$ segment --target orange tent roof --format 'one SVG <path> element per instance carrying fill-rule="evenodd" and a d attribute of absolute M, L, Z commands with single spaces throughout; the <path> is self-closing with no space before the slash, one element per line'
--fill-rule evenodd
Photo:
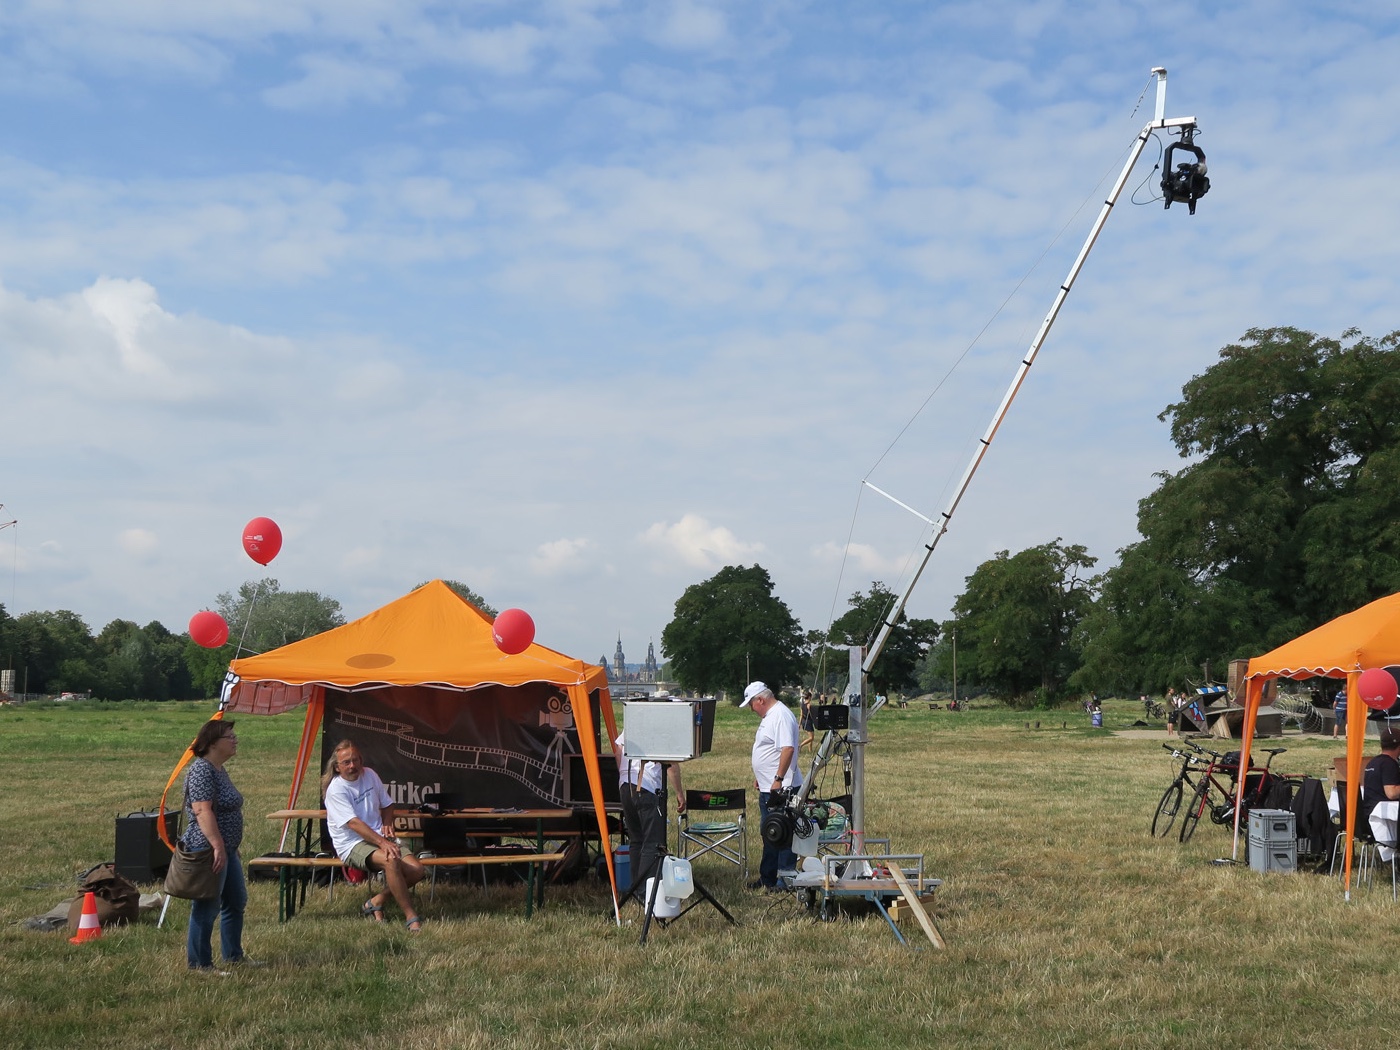
<path fill-rule="evenodd" d="M 1249 661 L 1247 677 L 1276 677 L 1305 678 L 1318 676 L 1339 677 L 1366 668 L 1400 665 L 1400 594 L 1393 594 L 1332 620 L 1270 652 Z"/>
<path fill-rule="evenodd" d="M 272 713 L 298 706 L 316 685 L 350 690 L 385 686 L 427 685 L 468 690 L 487 685 L 517 686 L 534 681 L 591 689 L 607 687 L 606 671 L 535 643 L 518 655 L 505 655 L 494 643 L 492 621 L 437 579 L 349 624 L 257 656 L 232 661 L 231 670 L 239 679 L 225 704 L 230 711 Z M 273 685 L 303 688 L 268 688 Z"/>
<path fill-rule="evenodd" d="M 1357 798 L 1361 780 L 1368 710 L 1361 700 L 1357 685 L 1362 669 L 1400 666 L 1400 594 L 1393 594 L 1336 618 L 1270 652 L 1249 661 L 1240 765 L 1248 767 L 1256 718 L 1267 679 L 1282 677 L 1301 679 L 1318 676 L 1347 679 L 1347 731 L 1346 824 L 1344 832 L 1347 842 L 1344 866 L 1347 899 L 1350 895 Z M 1240 805 L 1243 799 L 1246 777 L 1238 778 L 1234 852 L 1238 855 Z"/>

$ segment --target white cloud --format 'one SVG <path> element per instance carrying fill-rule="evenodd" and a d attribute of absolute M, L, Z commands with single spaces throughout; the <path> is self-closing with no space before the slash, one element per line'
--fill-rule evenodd
<path fill-rule="evenodd" d="M 376 105 L 392 104 L 401 100 L 405 89 L 402 79 L 396 71 L 360 62 L 347 61 L 330 55 L 310 54 L 297 59 L 304 73 L 299 79 L 265 90 L 262 97 L 270 106 L 289 110 L 310 111 L 341 108 L 355 102 L 365 102 Z"/>
<path fill-rule="evenodd" d="M 381 563 L 383 551 L 376 547 L 357 547 L 347 550 L 341 560 L 341 564 L 346 571 L 354 573 L 361 572 L 376 567 Z"/>
<path fill-rule="evenodd" d="M 688 513 L 675 523 L 656 522 L 644 531 L 639 538 L 647 545 L 679 558 L 685 566 L 700 569 L 709 569 L 755 557 L 763 551 L 763 543 L 742 543 L 727 527 L 714 525 L 699 515 Z"/>
<path fill-rule="evenodd" d="M 429 44 L 435 54 L 459 60 L 470 66 L 486 70 L 499 75 L 521 75 L 529 73 L 536 65 L 538 54 L 549 42 L 549 36 L 538 27 L 516 22 L 510 25 L 450 34 L 435 35 L 435 42 Z"/>
<path fill-rule="evenodd" d="M 119 546 L 127 553 L 140 558 L 145 558 L 155 552 L 159 544 L 158 536 L 152 530 L 141 528 L 132 528 L 121 531 L 118 536 Z"/>
<path fill-rule="evenodd" d="M 530 567 L 539 576 L 554 576 L 578 570 L 585 565 L 585 557 L 593 546 L 592 542 L 585 538 L 566 538 L 549 541 L 538 546 L 530 559 Z"/>
<path fill-rule="evenodd" d="M 864 543 L 841 544 L 833 541 L 828 541 L 813 547 L 812 552 L 814 559 L 823 564 L 840 564 L 844 561 L 847 565 L 872 578 L 882 578 L 900 572 L 906 567 L 908 559 L 907 552 L 896 558 L 886 557 L 872 546 Z"/>
<path fill-rule="evenodd" d="M 693 0 L 669 0 L 657 14 L 652 39 L 660 45 L 681 50 L 699 50 L 712 47 L 724 40 L 726 33 L 726 20 L 724 14 L 713 5 Z"/>

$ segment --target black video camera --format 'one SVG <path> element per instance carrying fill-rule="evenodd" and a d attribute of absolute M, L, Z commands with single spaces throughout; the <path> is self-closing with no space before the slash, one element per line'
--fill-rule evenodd
<path fill-rule="evenodd" d="M 764 818 L 760 830 L 763 841 L 780 849 L 790 849 L 794 836 L 805 838 L 811 834 L 814 827 L 824 829 L 830 817 L 828 804 L 809 802 L 800 808 L 797 801 L 798 791 L 782 791 L 770 793 L 767 814 Z"/>
<path fill-rule="evenodd" d="M 761 824 L 761 835 L 765 843 L 783 849 L 790 847 L 796 826 L 797 817 L 794 794 L 786 791 L 778 791 L 770 793 L 767 813 Z"/>

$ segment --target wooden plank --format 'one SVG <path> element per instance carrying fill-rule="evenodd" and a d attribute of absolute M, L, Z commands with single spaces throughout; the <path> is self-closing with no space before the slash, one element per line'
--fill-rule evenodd
<path fill-rule="evenodd" d="M 456 857 L 417 858 L 423 866 L 473 866 L 512 863 L 546 863 L 562 861 L 567 857 L 566 852 L 543 853 L 475 855 Z M 248 860 L 248 866 L 272 868 L 285 867 L 330 868 L 344 866 L 339 858 L 329 857 L 259 857 Z"/>
<path fill-rule="evenodd" d="M 946 945 L 936 927 L 920 902 L 919 897 L 912 888 L 899 865 L 891 863 L 888 867 L 889 874 L 899 887 L 912 912 L 935 948 L 945 949 Z"/>
<path fill-rule="evenodd" d="M 339 867 L 343 866 L 341 860 L 335 857 L 257 857 L 247 861 L 248 867 Z"/>
<path fill-rule="evenodd" d="M 913 912 L 901 896 L 886 907 L 892 919 L 898 921 Z M 934 899 L 934 895 L 931 891 L 917 895 L 921 904 L 930 904 Z"/>
<path fill-rule="evenodd" d="M 529 853 L 527 854 L 505 855 L 500 854 L 488 855 L 475 855 L 459 857 L 445 857 L 419 858 L 419 863 L 426 867 L 433 866 L 472 866 L 514 863 L 545 863 L 561 861 L 566 857 L 566 853 Z"/>

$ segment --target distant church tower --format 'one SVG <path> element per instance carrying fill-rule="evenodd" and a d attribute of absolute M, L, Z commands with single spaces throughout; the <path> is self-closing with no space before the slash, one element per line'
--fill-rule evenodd
<path fill-rule="evenodd" d="M 616 681 L 621 681 L 625 680 L 625 659 L 619 632 L 618 640 L 613 660 L 614 677 Z"/>
<path fill-rule="evenodd" d="M 642 681 L 651 683 L 657 680 L 658 672 L 658 668 L 654 650 L 654 644 L 649 641 L 647 655 L 645 662 L 642 669 L 641 678 Z"/>

